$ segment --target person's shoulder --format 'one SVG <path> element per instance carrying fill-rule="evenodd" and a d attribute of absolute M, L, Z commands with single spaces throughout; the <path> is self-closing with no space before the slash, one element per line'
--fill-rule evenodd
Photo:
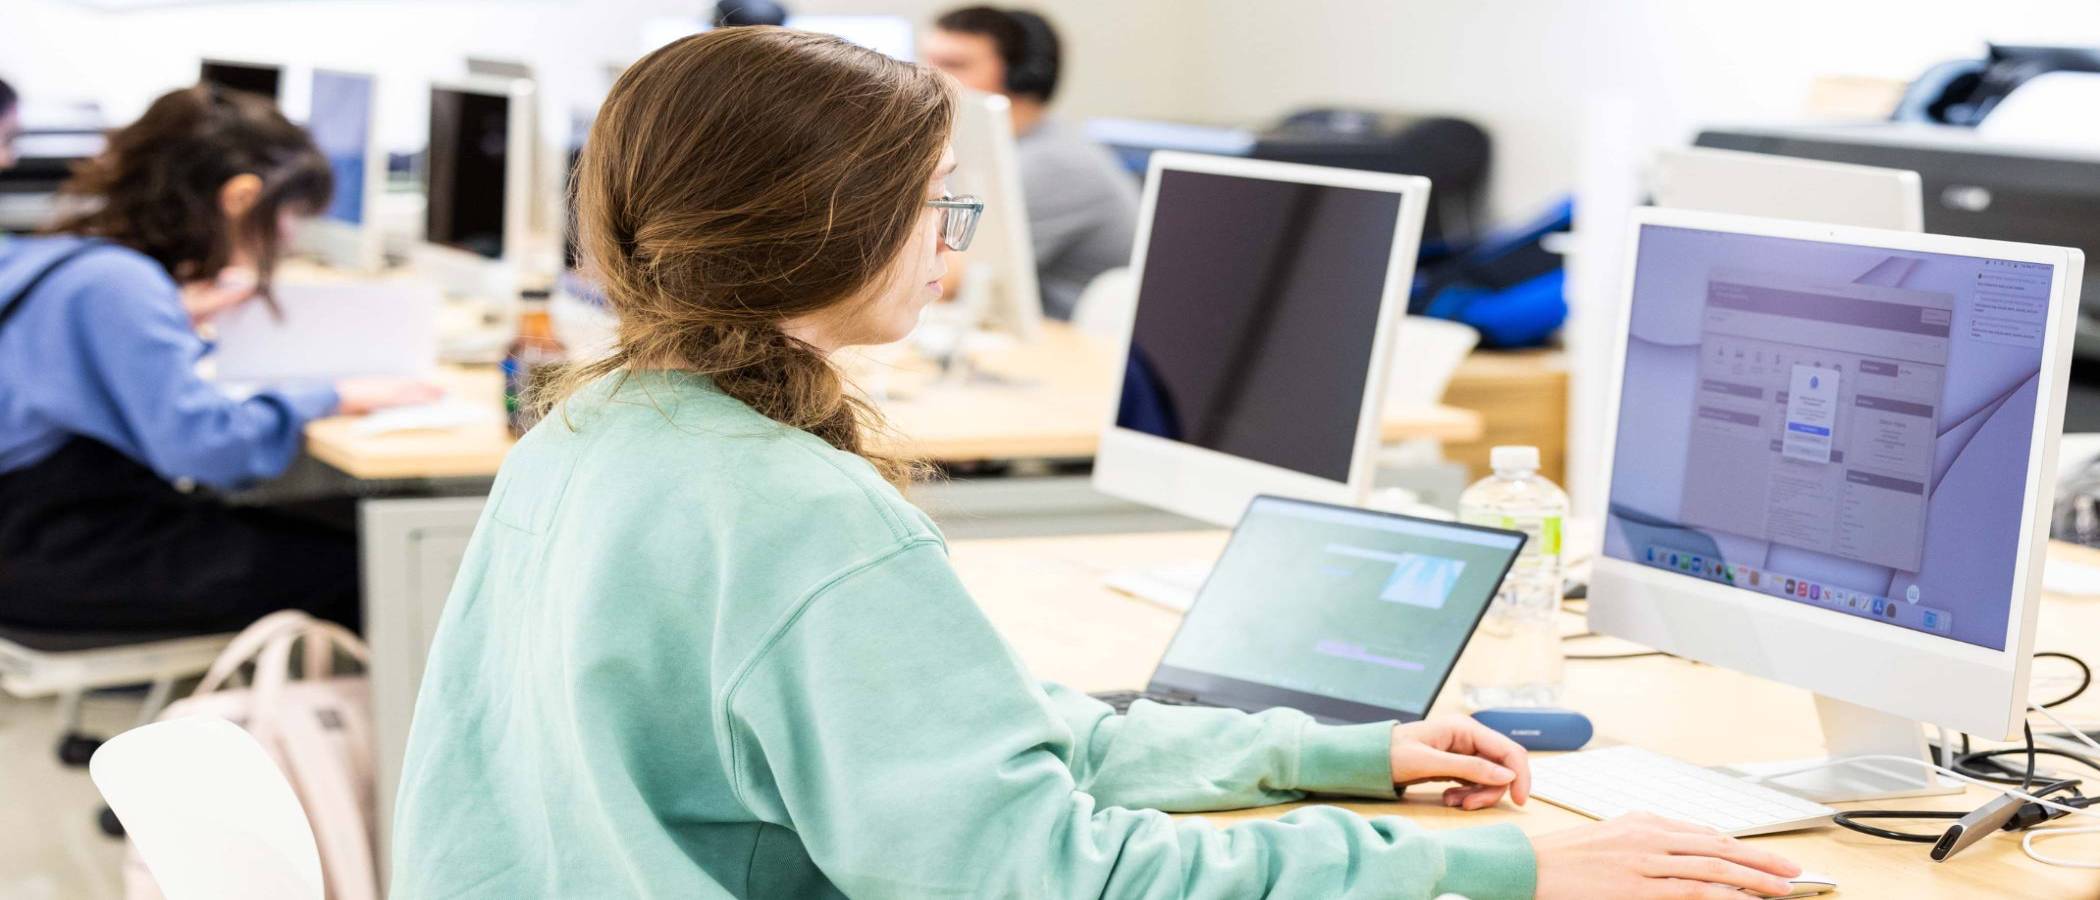
<path fill-rule="evenodd" d="M 1091 189 L 1094 193 L 1135 193 L 1135 181 L 1123 168 L 1109 149 L 1093 141 L 1079 129 L 1052 118 L 1041 123 L 1028 139 L 1017 144 L 1024 181 L 1069 191 L 1075 188 Z"/>
<path fill-rule="evenodd" d="M 133 249 L 115 244 L 68 236 L 13 239 L 0 254 L 0 295 L 10 296 L 35 284 L 36 301 L 29 304 L 47 320 L 127 324 L 145 329 L 147 322 L 174 322 L 182 319 L 178 286 L 159 263 Z"/>
<path fill-rule="evenodd" d="M 937 536 L 931 522 L 882 478 L 865 458 L 835 448 L 810 433 L 770 420 L 698 378 L 657 373 L 631 377 L 623 384 L 611 383 L 618 375 L 584 389 L 549 416 L 562 420 L 543 423 L 562 439 L 581 441 L 577 461 L 594 477 L 644 495 L 729 511 L 745 522 L 803 532 L 812 539 L 858 535 L 879 543 Z"/>
<path fill-rule="evenodd" d="M 51 277 L 86 282 L 166 292 L 176 291 L 177 285 L 164 267 L 150 257 L 130 247 L 98 240 L 79 238 L 50 238 L 54 245 L 50 255 L 53 259 L 65 253 L 75 254 Z"/>

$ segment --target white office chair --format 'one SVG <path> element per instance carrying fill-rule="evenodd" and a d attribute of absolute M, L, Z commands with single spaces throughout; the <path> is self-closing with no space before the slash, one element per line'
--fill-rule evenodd
<path fill-rule="evenodd" d="M 82 729 L 82 702 L 87 695 L 106 689 L 139 684 L 151 685 L 141 704 L 136 721 L 142 725 L 155 719 L 170 701 L 176 682 L 204 673 L 232 639 L 234 634 L 183 635 L 166 633 L 60 632 L 0 626 L 0 691 L 24 699 L 55 695 L 59 698 L 60 726 L 59 759 L 68 766 L 85 766 L 101 741 Z"/>
<path fill-rule="evenodd" d="M 231 722 L 208 716 L 153 723 L 124 733 L 106 742 L 90 761 L 90 776 L 127 830 L 136 851 L 168 900 L 322 900 L 324 893 L 321 862 L 306 814 L 287 780 L 253 737 Z"/>

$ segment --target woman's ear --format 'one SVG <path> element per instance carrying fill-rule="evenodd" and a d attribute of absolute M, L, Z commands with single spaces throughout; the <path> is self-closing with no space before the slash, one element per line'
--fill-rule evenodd
<path fill-rule="evenodd" d="M 221 211 L 229 221 L 238 221 L 248 214 L 258 201 L 262 190 L 262 182 L 259 176 L 252 173 L 242 173 L 229 178 L 221 187 L 218 198 Z"/>

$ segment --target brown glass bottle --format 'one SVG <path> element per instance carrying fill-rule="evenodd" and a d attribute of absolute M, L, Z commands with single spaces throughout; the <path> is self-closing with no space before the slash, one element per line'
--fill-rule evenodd
<path fill-rule="evenodd" d="M 540 298 L 528 298 L 522 301 L 517 334 L 507 351 L 502 364 L 504 379 L 504 402 L 512 436 L 522 436 L 536 421 L 537 417 L 529 400 L 531 393 L 566 357 L 566 350 L 554 333 L 547 300 Z"/>

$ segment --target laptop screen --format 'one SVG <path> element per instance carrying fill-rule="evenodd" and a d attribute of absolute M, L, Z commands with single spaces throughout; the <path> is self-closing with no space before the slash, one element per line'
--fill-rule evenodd
<path fill-rule="evenodd" d="M 1523 543 L 1522 534 L 1274 497 L 1258 497 L 1250 506 L 1167 651 L 1152 687 L 1193 694 L 1210 703 L 1248 709 L 1288 705 L 1329 720 L 1354 721 L 1421 717 L 1432 703 Z"/>

